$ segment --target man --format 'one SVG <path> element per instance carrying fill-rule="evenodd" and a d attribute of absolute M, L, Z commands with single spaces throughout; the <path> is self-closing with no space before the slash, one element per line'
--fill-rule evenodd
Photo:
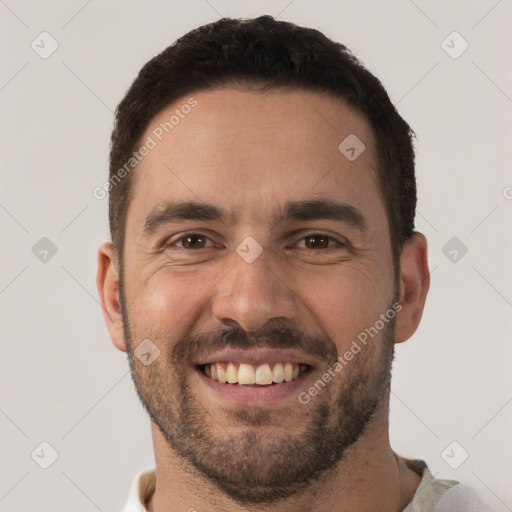
<path fill-rule="evenodd" d="M 390 378 L 394 344 L 407 340 L 419 326 L 429 286 L 426 239 L 414 230 L 416 193 L 411 129 L 396 111 L 379 81 L 343 46 L 328 39 L 318 31 L 263 17 L 251 20 L 223 19 L 192 31 L 145 65 L 118 107 L 112 139 L 109 183 L 111 241 L 99 249 L 98 288 L 108 328 L 115 347 L 127 352 L 137 392 L 152 421 L 156 470 L 139 473 L 125 511 L 377 511 L 461 510 L 457 482 L 434 479 L 422 461 L 404 459 L 391 450 L 388 433 Z"/>

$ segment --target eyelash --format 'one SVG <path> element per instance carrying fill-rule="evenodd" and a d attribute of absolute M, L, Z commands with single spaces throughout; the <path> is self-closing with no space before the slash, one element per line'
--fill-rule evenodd
<path fill-rule="evenodd" d="M 207 236 L 199 232 L 192 231 L 184 234 L 175 240 L 164 243 L 163 249 L 173 248 L 176 243 L 184 240 L 185 238 L 195 236 L 200 237 L 204 237 L 215 245 L 217 245 Z M 329 242 L 333 241 L 337 245 L 341 247 L 347 246 L 347 243 L 324 233 L 314 231 L 304 234 L 298 241 L 302 241 L 308 237 L 313 236 L 319 236 L 323 237 L 328 238 Z M 176 248 L 191 251 L 212 248 L 211 247 L 202 247 L 198 249 L 193 249 L 182 247 L 178 247 Z M 300 249 L 311 250 L 311 251 L 318 250 L 328 250 L 333 248 L 329 244 L 327 248 L 317 249 L 310 249 L 306 247 Z"/>

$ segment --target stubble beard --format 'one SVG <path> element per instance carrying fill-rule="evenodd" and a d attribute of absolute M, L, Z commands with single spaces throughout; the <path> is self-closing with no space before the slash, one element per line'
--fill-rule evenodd
<path fill-rule="evenodd" d="M 262 346 L 280 348 L 292 346 L 289 340 L 294 338 L 301 346 L 318 347 L 321 342 L 325 359 L 325 371 L 333 367 L 337 357 L 335 345 L 329 338 L 305 338 L 298 332 L 284 328 L 266 331 L 264 343 L 238 329 L 184 339 L 177 343 L 172 355 L 161 354 L 150 366 L 143 366 L 133 353 L 133 339 L 139 339 L 132 336 L 124 294 L 121 289 L 121 304 L 131 372 L 140 401 L 172 450 L 187 465 L 191 466 L 230 498 L 241 505 L 256 504 L 271 504 L 306 492 L 309 487 L 335 471 L 349 448 L 354 446 L 369 424 L 379 404 L 388 399 L 394 347 L 394 321 L 388 323 L 381 332 L 364 347 L 309 403 L 304 405 L 299 402 L 290 412 L 300 419 L 292 425 L 298 432 L 278 428 L 286 412 L 271 411 L 263 407 L 231 408 L 222 412 L 232 418 L 232 428 L 221 430 L 198 400 L 186 377 L 191 368 L 183 360 L 199 346 L 202 350 L 217 348 L 222 344 L 235 347 Z M 159 339 L 150 335 L 142 338 L 150 338 L 160 347 Z"/>

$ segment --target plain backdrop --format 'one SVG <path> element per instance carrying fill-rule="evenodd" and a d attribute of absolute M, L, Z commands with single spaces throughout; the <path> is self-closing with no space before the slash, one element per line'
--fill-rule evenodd
<path fill-rule="evenodd" d="M 109 140 L 115 108 L 143 64 L 190 29 L 223 17 L 267 15 L 321 29 L 329 36 L 348 45 L 383 82 L 397 108 L 417 133 L 417 175 L 419 200 L 416 227 L 428 237 L 432 283 L 422 323 L 414 337 L 397 347 L 392 388 L 390 423 L 392 447 L 403 456 L 425 459 L 434 475 L 466 482 L 496 511 L 512 510 L 512 466 L 511 231 L 512 186 L 511 167 L 511 1 L 289 1 L 136 1 L 74 0 L 65 2 L 1 0 L 0 4 L 1 70 L 1 192 L 0 197 L 1 253 L 0 298 L 1 302 L 0 511 L 70 511 L 121 510 L 135 472 L 154 464 L 149 422 L 135 394 L 125 354 L 114 349 L 104 324 L 95 286 L 97 247 L 108 238 L 107 200 L 96 200 L 91 192 L 107 179 Z M 57 44 L 58 48 L 46 58 L 40 56 Z"/>

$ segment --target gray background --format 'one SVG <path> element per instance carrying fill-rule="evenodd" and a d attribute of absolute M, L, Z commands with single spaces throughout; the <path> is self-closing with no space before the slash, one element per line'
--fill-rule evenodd
<path fill-rule="evenodd" d="M 95 200 L 91 191 L 107 179 L 108 147 L 114 109 L 141 66 L 188 30 L 223 16 L 252 16 L 266 13 L 317 28 L 352 48 L 382 81 L 402 114 L 417 132 L 417 169 L 419 197 L 417 227 L 429 240 L 432 283 L 423 321 L 413 339 L 397 347 L 391 403 L 391 445 L 402 455 L 426 460 L 435 476 L 468 482 L 495 511 L 512 510 L 512 460 L 511 311 L 512 307 L 510 222 L 512 205 L 511 142 L 511 1 L 386 1 L 372 2 L 270 1 L 72 1 L 62 2 L 1 0 L 0 4 L 2 64 L 0 82 L 2 152 L 0 210 L 2 263 L 0 281 L 1 318 L 0 509 L 16 511 L 119 510 L 124 505 L 133 474 L 154 463 L 148 420 L 137 400 L 124 354 L 113 347 L 103 321 L 95 284 L 97 246 L 107 238 L 107 200 Z M 32 42 L 48 52 L 52 44 L 45 31 L 58 42 L 58 49 L 45 60 L 31 46 Z M 51 462 L 49 449 L 39 446 L 44 440 L 55 448 L 59 458 L 46 470 L 38 465 Z M 464 42 L 451 32 L 458 31 L 470 47 L 455 59 Z M 45 237 L 59 250 L 45 254 Z"/>

